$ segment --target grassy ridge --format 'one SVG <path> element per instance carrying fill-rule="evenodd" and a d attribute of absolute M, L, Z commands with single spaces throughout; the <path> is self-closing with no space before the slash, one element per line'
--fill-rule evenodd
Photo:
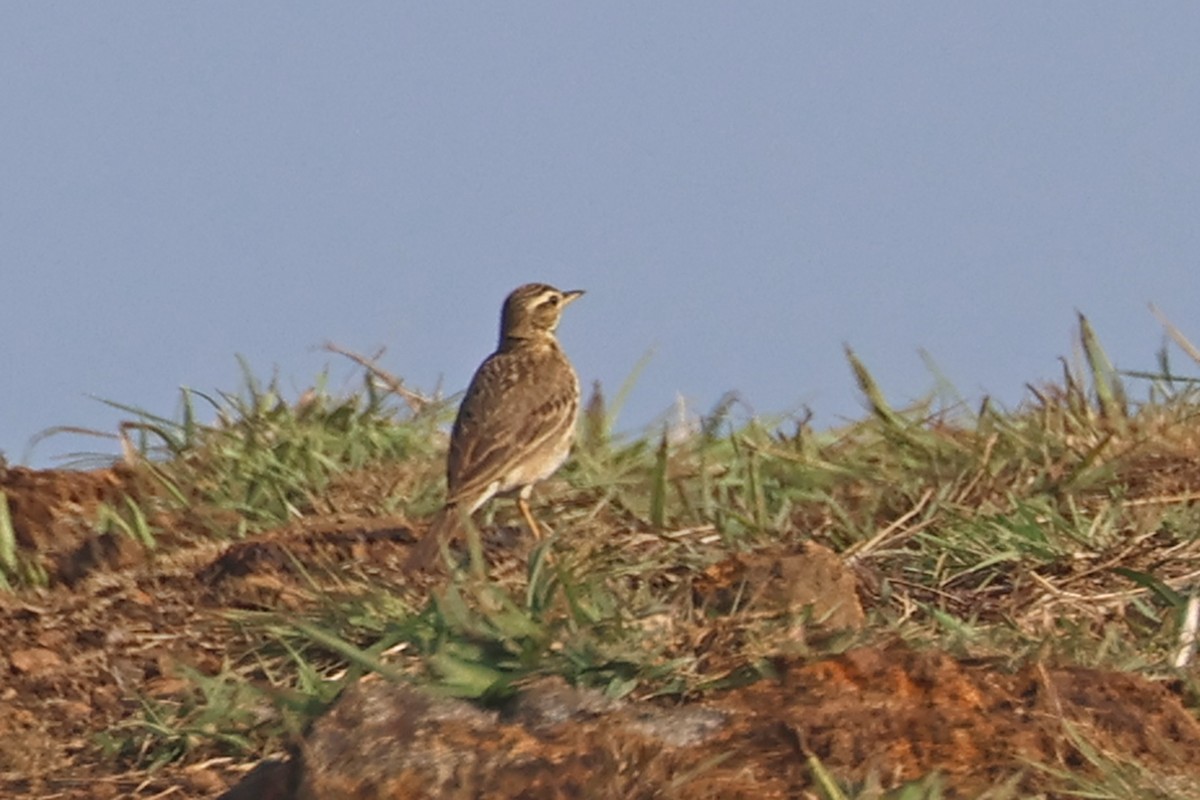
<path fill-rule="evenodd" d="M 1164 354 L 1156 372 L 1133 376 L 1146 399 L 1134 403 L 1086 320 L 1080 317 L 1081 365 L 1066 366 L 1059 385 L 1030 388 L 1031 401 L 1011 412 L 985 400 L 977 408 L 893 407 L 853 351 L 847 358 L 870 413 L 838 430 L 813 431 L 803 419 L 734 423 L 728 398 L 692 426 L 629 439 L 612 435 L 614 420 L 597 390 L 586 410 L 575 454 L 538 512 L 557 532 L 525 560 L 487 564 L 476 547 L 471 564 L 431 591 L 347 573 L 335 590 L 314 578 L 311 603 L 301 613 L 241 613 L 229 621 L 238 634 L 220 675 L 191 674 L 196 689 L 188 702 L 147 703 L 143 718 L 107 734 L 113 756 L 149 763 L 216 751 L 268 751 L 318 713 L 347 682 L 368 671 L 429 684 L 437 690 L 490 703 L 532 676 L 555 673 L 615 696 L 693 696 L 755 679 L 768 671 L 771 654 L 834 652 L 856 642 L 895 638 L 1013 664 L 1035 657 L 1183 679 L 1197 707 L 1195 677 L 1174 667 L 1189 593 L 1200 575 L 1200 484 L 1169 468 L 1200 457 L 1200 410 L 1193 382 L 1173 376 Z M 359 513 L 423 519 L 438 504 L 447 404 L 426 402 L 368 363 L 362 390 L 339 398 L 319 384 L 296 403 L 284 402 L 275 381 L 263 386 L 247 369 L 242 392 L 212 396 L 185 390 L 178 420 L 123 407 L 136 418 L 121 429 L 127 458 L 152 474 L 157 492 L 105 510 L 100 524 L 154 548 L 171 520 L 187 518 L 210 536 L 234 540 L 329 511 L 330 496 L 374 469 L 387 471 L 386 489 L 362 489 L 353 500 Z M 713 610 L 693 607 L 690 580 L 727 553 L 814 540 L 840 553 L 856 569 L 869 602 L 866 632 L 815 643 L 795 639 L 795 620 L 722 611 L 720 641 L 700 635 L 714 626 Z M 1137 778 L 1113 767 L 1110 781 L 1084 785 L 1068 774 L 1055 779 L 1097 796 L 1143 797 Z M 5 536 L 5 516 L 0 512 L 0 573 L 13 585 L 28 580 Z M 883 796 L 819 779 L 825 796 Z M 938 797 L 939 782 L 932 776 L 898 797 Z M 202 425 L 196 404 L 207 404 L 218 421 Z M 512 510 L 499 503 L 492 513 L 506 522 Z"/>

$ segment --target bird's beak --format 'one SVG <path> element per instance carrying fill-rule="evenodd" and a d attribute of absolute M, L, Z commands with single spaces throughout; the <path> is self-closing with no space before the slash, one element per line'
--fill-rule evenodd
<path fill-rule="evenodd" d="M 585 294 L 585 290 L 571 290 L 563 293 L 563 306 L 569 305 L 569 304 Z"/>

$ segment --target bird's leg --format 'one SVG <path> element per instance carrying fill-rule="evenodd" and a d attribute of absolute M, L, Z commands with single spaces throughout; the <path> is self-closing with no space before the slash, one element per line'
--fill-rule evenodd
<path fill-rule="evenodd" d="M 542 539 L 542 533 L 541 528 L 533 516 L 526 495 L 523 493 L 518 496 L 517 502 L 521 513 L 528 525 L 535 539 Z"/>

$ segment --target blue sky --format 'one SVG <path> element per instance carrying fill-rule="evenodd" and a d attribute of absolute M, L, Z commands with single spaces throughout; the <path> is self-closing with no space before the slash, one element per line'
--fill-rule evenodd
<path fill-rule="evenodd" d="M 615 388 L 649 349 L 655 352 L 621 416 L 626 430 L 648 424 L 681 393 L 700 412 L 732 388 L 761 414 L 812 406 L 820 425 L 862 413 L 841 345 L 851 343 L 897 403 L 921 395 L 935 385 L 918 354 L 923 347 L 964 395 L 1019 403 L 1026 384 L 1058 376 L 1057 356 L 1070 355 L 1076 309 L 1088 313 L 1119 366 L 1150 369 L 1163 333 L 1145 305 L 1154 301 L 1192 338 L 1200 338 L 1200 224 L 1200 5 L 977 3 L 440 3 L 37 3 L 8 3 L 0 33 L 0 345 L 0 451 L 21 463 L 30 437 L 53 424 L 113 430 L 121 415 L 90 395 L 171 413 L 182 384 L 206 391 L 238 387 L 237 353 L 301 391 L 327 363 L 339 388 L 355 371 L 318 348 L 327 339 L 361 352 L 387 345 L 384 366 L 418 386 L 460 390 L 495 341 L 499 304 L 508 290 L 531 279 L 589 291 L 564 320 L 560 335 L 583 379 Z M 39 444 L 28 460 L 44 466 L 70 450 L 114 450 L 109 442 L 60 437 Z"/>

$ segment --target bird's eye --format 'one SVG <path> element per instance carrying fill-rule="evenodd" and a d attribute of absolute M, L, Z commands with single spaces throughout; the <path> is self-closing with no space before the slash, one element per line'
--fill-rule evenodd
<path fill-rule="evenodd" d="M 559 296 L 555 295 L 551 295 L 545 302 L 551 306 L 556 306 L 559 304 L 560 300 Z"/>

